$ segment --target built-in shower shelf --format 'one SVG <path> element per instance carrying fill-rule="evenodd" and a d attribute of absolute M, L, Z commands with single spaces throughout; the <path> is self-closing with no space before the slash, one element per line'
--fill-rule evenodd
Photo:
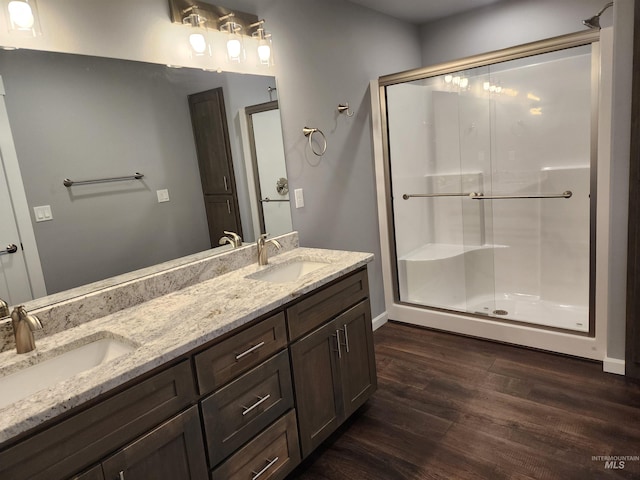
<path fill-rule="evenodd" d="M 500 245 L 488 244 L 476 246 L 470 246 L 450 244 L 427 244 L 417 248 L 405 255 L 399 257 L 398 260 L 413 261 L 426 261 L 446 259 L 452 258 L 463 255 L 468 252 L 493 249 L 507 248 L 507 245 Z"/>

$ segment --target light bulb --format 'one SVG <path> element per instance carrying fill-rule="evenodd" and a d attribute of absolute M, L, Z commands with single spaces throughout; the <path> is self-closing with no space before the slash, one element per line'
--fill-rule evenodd
<path fill-rule="evenodd" d="M 483 82 L 483 89 L 486 91 L 490 90 L 490 86 L 491 86 L 490 82 Z"/>
<path fill-rule="evenodd" d="M 237 38 L 232 38 L 227 41 L 227 47 L 228 55 L 230 59 L 236 61 L 240 61 L 240 58 L 242 47 L 240 40 Z"/>
<path fill-rule="evenodd" d="M 192 33 L 189 37 L 189 42 L 193 51 L 197 55 L 202 55 L 206 52 L 207 48 L 207 43 L 205 38 L 203 34 L 199 33 Z"/>
<path fill-rule="evenodd" d="M 271 53 L 271 49 L 267 42 L 262 43 L 262 40 L 261 42 L 258 46 L 257 50 L 259 59 L 261 64 L 267 65 L 270 63 Z"/>
<path fill-rule="evenodd" d="M 461 78 L 458 76 L 457 76 L 453 78 L 453 84 L 455 85 L 459 85 L 460 83 Z"/>
<path fill-rule="evenodd" d="M 463 88 L 463 89 L 468 87 L 469 83 L 469 79 L 467 78 L 462 78 L 460 82 L 460 87 Z"/>
<path fill-rule="evenodd" d="M 444 79 L 446 83 L 451 83 L 453 79 L 453 76 L 449 74 L 450 75 L 445 75 Z"/>
<path fill-rule="evenodd" d="M 30 30 L 34 27 L 35 19 L 31 6 L 26 2 L 17 0 L 9 1 L 8 8 L 11 24 L 19 30 Z"/>

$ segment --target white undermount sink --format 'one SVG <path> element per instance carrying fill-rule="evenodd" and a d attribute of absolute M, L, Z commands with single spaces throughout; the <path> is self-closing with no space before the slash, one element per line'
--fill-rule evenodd
<path fill-rule="evenodd" d="M 295 281 L 305 275 L 328 265 L 328 263 L 306 260 L 296 260 L 270 266 L 265 269 L 249 275 L 248 277 L 256 280 L 267 281 L 275 283 L 285 283 Z"/>
<path fill-rule="evenodd" d="M 0 378 L 0 409 L 25 398 L 39 391 L 57 384 L 77 374 L 112 360 L 134 350 L 134 346 L 112 338 L 101 338 L 90 343 L 86 343 L 51 358 L 46 359 Z"/>

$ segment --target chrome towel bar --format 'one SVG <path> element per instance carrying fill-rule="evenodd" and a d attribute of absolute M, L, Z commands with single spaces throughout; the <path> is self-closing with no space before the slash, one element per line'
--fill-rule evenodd
<path fill-rule="evenodd" d="M 64 179 L 63 185 L 68 188 L 74 185 L 81 185 L 101 183 L 120 181 L 133 180 L 138 180 L 143 178 L 145 176 L 141 173 L 137 172 L 133 175 L 127 176 L 98 179 L 85 180 L 75 181 L 68 178 Z"/>

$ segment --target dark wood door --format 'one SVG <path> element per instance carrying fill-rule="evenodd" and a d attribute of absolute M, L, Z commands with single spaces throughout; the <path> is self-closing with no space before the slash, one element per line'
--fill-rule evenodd
<path fill-rule="evenodd" d="M 213 247 L 219 246 L 219 239 L 224 235 L 224 231 L 230 231 L 235 232 L 241 235 L 241 226 L 237 209 L 237 203 L 234 199 L 234 195 L 204 195 L 204 199 L 211 245 Z"/>
<path fill-rule="evenodd" d="M 640 380 L 640 165 L 639 161 L 640 157 L 640 9 L 636 3 L 634 15 L 634 46 L 633 53 L 632 110 L 629 185 L 628 251 L 627 256 L 627 298 L 625 352 L 625 366 L 626 376 Z"/>
<path fill-rule="evenodd" d="M 74 477 L 70 480 L 104 480 L 103 472 L 101 465 L 97 465 L 92 468 Z"/>
<path fill-rule="evenodd" d="M 336 328 L 340 330 L 342 347 L 341 372 L 343 394 L 344 414 L 345 418 L 349 416 L 368 399 L 375 390 L 377 384 L 371 317 L 369 301 L 365 300 L 338 317 L 334 321 Z"/>
<path fill-rule="evenodd" d="M 103 462 L 104 478 L 109 479 L 118 479 L 123 478 L 134 479 L 175 480 L 207 480 L 208 475 L 201 429 L 197 407 L 194 406 L 158 427 L 149 433 L 124 448 Z"/>
<path fill-rule="evenodd" d="M 230 230 L 242 235 L 235 179 L 223 93 L 222 87 L 192 95 L 188 97 L 202 187 L 207 213 L 211 242 L 211 246 L 217 246 L 223 230 Z M 219 196 L 225 197 L 215 199 Z M 214 204 L 219 208 L 214 208 Z"/>
<path fill-rule="evenodd" d="M 296 395 L 299 431 L 303 457 L 305 457 L 334 431 L 340 424 L 343 418 L 343 411 L 340 373 L 338 365 L 337 341 L 335 323 L 330 322 L 290 346 L 295 391 Z"/>

